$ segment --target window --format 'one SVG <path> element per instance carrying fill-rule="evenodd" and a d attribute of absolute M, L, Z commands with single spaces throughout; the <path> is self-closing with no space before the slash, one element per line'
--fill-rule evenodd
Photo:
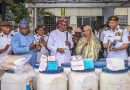
<path fill-rule="evenodd" d="M 86 16 L 81 17 L 83 16 L 78 16 L 77 19 L 77 27 L 82 27 L 84 25 L 89 25 L 93 26 L 95 21 L 97 21 L 101 23 L 102 25 L 103 23 L 103 17 L 101 16 L 88 16 L 84 17 Z"/>
<path fill-rule="evenodd" d="M 54 16 L 44 16 L 44 22 L 43 20 L 45 27 L 46 25 L 47 29 L 49 32 L 56 29 L 56 17 Z"/>
<path fill-rule="evenodd" d="M 128 25 L 128 16 L 126 15 L 118 15 L 119 20 L 119 24 L 122 25 Z"/>
<path fill-rule="evenodd" d="M 77 26 L 80 27 L 83 25 L 93 25 L 94 21 L 96 21 L 96 17 L 93 17 L 89 16 L 91 17 L 85 16 L 87 17 L 77 17 Z"/>
<path fill-rule="evenodd" d="M 44 16 L 43 22 L 43 26 L 44 24 L 46 26 L 48 31 L 50 32 L 56 29 L 56 21 L 61 17 L 51 16 Z M 70 17 L 65 17 L 67 20 L 69 26 L 70 23 Z"/>

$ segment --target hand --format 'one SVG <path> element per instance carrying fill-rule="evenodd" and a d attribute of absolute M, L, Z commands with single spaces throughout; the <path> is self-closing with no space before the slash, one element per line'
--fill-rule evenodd
<path fill-rule="evenodd" d="M 83 47 L 85 47 L 88 43 L 89 42 L 86 38 L 82 43 Z"/>
<path fill-rule="evenodd" d="M 65 51 L 65 49 L 63 48 L 57 48 L 57 52 L 62 53 L 66 52 Z"/>
<path fill-rule="evenodd" d="M 80 39 L 76 38 L 72 40 L 74 41 L 73 42 L 76 44 L 78 44 L 79 40 Z"/>
<path fill-rule="evenodd" d="M 6 52 L 9 48 L 10 46 L 10 44 L 6 44 L 5 48 L 4 48 Z"/>
<path fill-rule="evenodd" d="M 39 51 L 41 50 L 41 46 L 40 43 L 36 43 L 36 50 Z"/>
<path fill-rule="evenodd" d="M 44 37 L 42 36 L 39 41 L 41 42 L 45 42 Z"/>
<path fill-rule="evenodd" d="M 35 49 L 36 48 L 36 44 L 32 43 L 31 43 L 29 47 L 31 49 Z"/>
<path fill-rule="evenodd" d="M 39 43 L 42 43 L 47 49 L 47 43 L 43 37 L 41 37 L 39 41 Z"/>
<path fill-rule="evenodd" d="M 83 42 L 83 45 L 85 45 L 89 42 L 87 40 Z"/>
<path fill-rule="evenodd" d="M 66 45 L 69 46 L 72 44 L 68 41 L 65 41 Z"/>
<path fill-rule="evenodd" d="M 6 70 L 13 69 L 13 65 L 7 64 L 3 64 L 2 67 L 5 71 Z"/>
<path fill-rule="evenodd" d="M 91 35 L 88 35 L 87 37 L 87 41 L 90 41 L 91 39 Z"/>
<path fill-rule="evenodd" d="M 8 54 L 10 55 L 14 55 L 14 54 L 13 50 L 9 50 Z"/>

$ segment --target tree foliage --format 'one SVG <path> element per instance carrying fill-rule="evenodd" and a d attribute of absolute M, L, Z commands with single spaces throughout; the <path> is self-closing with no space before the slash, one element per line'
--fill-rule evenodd
<path fill-rule="evenodd" d="M 16 4 L 12 3 L 14 4 L 10 4 L 9 9 L 11 10 L 12 14 L 11 16 L 10 14 L 10 19 L 11 21 L 15 21 L 17 24 L 21 19 L 25 18 L 29 20 L 30 19 L 28 9 L 26 8 L 24 3 L 14 3 Z"/>

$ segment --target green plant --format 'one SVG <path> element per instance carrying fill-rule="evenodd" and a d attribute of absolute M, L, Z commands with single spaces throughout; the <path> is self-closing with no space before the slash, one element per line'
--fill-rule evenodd
<path fill-rule="evenodd" d="M 28 10 L 26 9 L 28 8 L 26 8 L 24 3 L 18 3 L 14 4 L 10 4 L 9 9 L 11 10 L 12 14 L 12 16 L 11 14 L 9 18 L 11 21 L 15 21 L 17 24 L 21 19 L 25 18 L 29 20 L 30 19 Z"/>

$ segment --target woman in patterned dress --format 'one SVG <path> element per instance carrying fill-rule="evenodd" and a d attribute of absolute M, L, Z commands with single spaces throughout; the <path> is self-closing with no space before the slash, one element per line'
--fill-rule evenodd
<path fill-rule="evenodd" d="M 84 36 L 80 39 L 76 48 L 76 53 L 79 55 L 83 55 L 84 58 L 90 58 L 94 60 L 97 60 L 99 56 L 100 55 L 98 55 L 101 48 L 101 46 L 100 42 L 97 37 L 93 34 L 91 26 L 87 25 L 83 27 Z"/>

